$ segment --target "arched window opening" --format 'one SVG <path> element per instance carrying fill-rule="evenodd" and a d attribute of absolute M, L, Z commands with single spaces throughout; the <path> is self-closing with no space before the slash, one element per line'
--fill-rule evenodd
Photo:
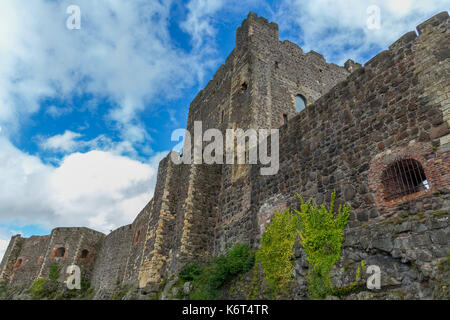
<path fill-rule="evenodd" d="M 392 200 L 424 190 L 428 190 L 430 187 L 423 168 L 419 161 L 409 158 L 398 160 L 387 167 L 383 173 L 382 177 L 384 188 L 384 200 Z"/>
<path fill-rule="evenodd" d="M 55 252 L 55 256 L 56 258 L 60 258 L 64 257 L 65 253 L 65 249 L 64 247 L 61 247 L 57 248 Z"/>
<path fill-rule="evenodd" d="M 135 236 L 134 240 L 134 244 L 137 244 L 139 242 L 140 238 L 140 230 L 138 230 Z"/>
<path fill-rule="evenodd" d="M 296 103 L 296 112 L 299 112 L 305 109 L 306 107 L 306 99 L 301 95 L 297 95 L 295 99 Z"/>
<path fill-rule="evenodd" d="M 283 125 L 287 125 L 288 119 L 288 118 L 287 114 L 284 114 L 282 115 L 283 119 Z"/>
<path fill-rule="evenodd" d="M 23 262 L 23 260 L 24 259 L 20 258 L 16 261 L 15 268 L 17 269 L 21 267 Z"/>
<path fill-rule="evenodd" d="M 84 249 L 83 251 L 82 249 L 81 256 L 82 259 L 86 259 L 88 257 L 89 253 L 90 252 L 86 249 Z"/>

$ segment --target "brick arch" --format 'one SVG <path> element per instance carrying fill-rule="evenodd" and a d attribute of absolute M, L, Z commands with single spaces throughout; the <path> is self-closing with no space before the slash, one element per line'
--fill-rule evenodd
<path fill-rule="evenodd" d="M 22 267 L 25 260 L 23 257 L 19 257 L 16 261 L 16 262 L 14 266 L 15 269 L 20 269 Z"/>
<path fill-rule="evenodd" d="M 83 249 L 81 252 L 80 257 L 81 259 L 85 259 L 88 258 L 88 257 L 90 253 L 91 252 L 87 249 Z"/>
<path fill-rule="evenodd" d="M 52 251 L 50 257 L 52 259 L 58 258 L 59 259 L 65 259 L 67 256 L 67 248 L 63 245 L 57 245 L 59 246 L 55 246 Z"/>
<path fill-rule="evenodd" d="M 436 153 L 432 148 L 430 144 L 422 143 L 414 143 L 406 147 L 386 151 L 378 155 L 371 161 L 368 178 L 369 178 L 369 187 L 374 196 L 376 204 L 379 210 L 381 215 L 391 212 L 400 203 L 415 199 L 434 192 L 441 187 L 445 187 L 445 180 L 443 177 L 449 174 L 449 166 L 445 164 L 440 154 Z M 390 165 L 401 159 L 411 159 L 418 162 L 422 167 L 430 189 L 423 190 L 393 199 L 389 200 L 385 200 L 385 187 L 383 183 L 383 174 Z M 443 175 L 443 171 L 448 173 Z"/>

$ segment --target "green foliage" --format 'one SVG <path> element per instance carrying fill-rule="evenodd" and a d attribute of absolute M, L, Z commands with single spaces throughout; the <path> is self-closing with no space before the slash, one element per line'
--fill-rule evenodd
<path fill-rule="evenodd" d="M 30 294 L 31 298 L 37 300 L 64 300 L 85 299 L 91 299 L 94 293 L 94 289 L 90 287 L 90 282 L 82 280 L 80 284 L 82 288 L 69 290 L 64 283 L 58 281 L 60 274 L 61 267 L 56 263 L 52 263 L 49 268 L 49 277 L 47 278 L 39 277 L 28 290 L 27 293 Z"/>
<path fill-rule="evenodd" d="M 351 282 L 350 285 L 344 287 L 338 288 L 332 290 L 332 294 L 336 296 L 341 298 L 346 296 L 358 290 L 359 287 L 358 282 L 360 278 L 361 271 L 365 269 L 366 266 L 364 260 L 361 260 L 361 262 L 357 269 L 355 280 L 356 281 Z"/>
<path fill-rule="evenodd" d="M 50 266 L 49 275 L 49 279 L 53 281 L 57 281 L 59 277 L 60 273 L 60 268 L 58 264 L 56 263 L 52 263 Z"/>
<path fill-rule="evenodd" d="M 110 300 L 122 300 L 125 296 L 130 290 L 131 289 L 130 286 L 126 285 L 122 286 L 118 285 L 115 289 L 113 293 L 110 297 Z"/>
<path fill-rule="evenodd" d="M 298 232 L 301 244 L 305 251 L 310 268 L 307 279 L 309 286 L 309 294 L 311 298 L 316 299 L 325 297 L 333 291 L 330 281 L 330 272 L 335 263 L 339 260 L 344 239 L 344 229 L 348 222 L 350 211 L 350 207 L 346 205 L 340 205 L 337 212 L 334 212 L 335 192 L 333 192 L 331 198 L 330 206 L 328 210 L 323 204 L 319 207 L 311 202 L 305 203 L 301 197 L 297 194 L 301 201 L 301 211 L 295 210 L 299 217 L 300 230 Z"/>
<path fill-rule="evenodd" d="M 210 282 L 213 282 L 212 277 L 211 271 L 212 271 L 214 267 L 212 263 L 206 265 L 202 270 L 201 274 L 198 277 L 194 279 L 193 284 L 193 289 L 190 295 L 190 299 L 195 300 L 213 300 L 219 298 L 219 292 L 215 289 L 210 286 Z"/>
<path fill-rule="evenodd" d="M 36 280 L 28 291 L 28 292 L 31 296 L 32 299 L 37 300 L 50 299 L 54 299 L 57 297 L 58 293 L 58 283 L 55 281 L 44 278 L 41 277 Z"/>
<path fill-rule="evenodd" d="M 283 212 L 277 211 L 272 218 L 272 222 L 267 228 L 262 237 L 261 244 L 261 249 L 257 251 L 256 256 L 261 265 L 264 270 L 264 276 L 275 296 L 284 291 L 292 280 L 292 276 L 294 267 L 293 254 L 293 247 L 297 238 L 298 219 L 291 211 L 287 210 Z"/>
<path fill-rule="evenodd" d="M 75 289 L 69 290 L 65 285 L 57 281 L 41 277 L 36 280 L 28 291 L 32 299 L 37 300 L 69 300 L 88 299 L 92 298 L 94 292 L 93 288 L 90 287 L 90 283 L 86 281 L 81 281 L 81 290 Z"/>
<path fill-rule="evenodd" d="M 187 281 L 192 281 L 200 275 L 202 270 L 201 269 L 197 262 L 194 262 L 183 266 L 180 271 L 179 276 L 180 279 L 186 282 Z"/>
<path fill-rule="evenodd" d="M 211 275 L 209 282 L 210 287 L 214 289 L 219 289 L 223 287 L 223 285 L 237 275 L 242 274 L 250 270 L 254 264 L 255 256 L 251 251 L 249 246 L 241 243 L 235 243 L 231 249 L 227 251 L 225 255 L 222 255 L 214 259 L 213 267 L 211 271 Z"/>
<path fill-rule="evenodd" d="M 0 283 L 0 300 L 9 300 L 10 298 L 10 291 L 11 291 L 6 284 L 7 283 L 1 282 Z"/>
<path fill-rule="evenodd" d="M 220 298 L 220 292 L 223 287 L 236 276 L 248 272 L 253 266 L 255 262 L 255 256 L 248 245 L 236 243 L 233 247 L 224 254 L 214 259 L 203 267 L 199 273 L 196 267 L 191 266 L 184 268 L 183 277 L 192 278 L 194 288 L 190 295 L 190 298 L 196 300 L 211 300 Z"/>
<path fill-rule="evenodd" d="M 85 281 L 81 281 L 80 286 L 81 284 L 81 288 L 80 290 L 74 289 L 71 290 L 65 289 L 61 292 L 57 298 L 57 299 L 68 300 L 90 300 L 93 296 L 95 293 L 94 289 L 91 286 L 89 282 Z"/>

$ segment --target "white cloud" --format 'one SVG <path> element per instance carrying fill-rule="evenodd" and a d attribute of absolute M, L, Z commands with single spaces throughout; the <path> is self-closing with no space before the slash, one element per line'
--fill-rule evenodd
<path fill-rule="evenodd" d="M 57 167 L 45 164 L 37 157 L 25 153 L 15 148 L 5 137 L 0 137 L 0 181 L 8 181 L 0 185 L 0 221 L 5 223 L 12 222 L 26 224 L 41 224 L 49 229 L 58 226 L 85 226 L 105 232 L 131 222 L 152 197 L 157 175 L 157 164 L 168 152 L 157 153 L 145 163 L 128 158 L 111 152 L 95 150 L 84 153 L 74 153 L 67 155 Z"/>
<path fill-rule="evenodd" d="M 69 152 L 74 151 L 78 144 L 77 139 L 83 135 L 73 132 L 69 130 L 65 130 L 64 134 L 59 134 L 49 138 L 41 142 L 41 147 L 46 150 Z"/>
<path fill-rule="evenodd" d="M 96 150 L 103 151 L 116 155 L 125 155 L 134 159 L 145 160 L 137 151 L 129 140 L 115 141 L 102 134 L 90 140 L 82 140 L 83 135 L 79 133 L 67 130 L 63 134 L 59 134 L 46 138 L 40 135 L 36 136 L 39 146 L 44 153 L 44 160 L 54 159 L 57 163 L 61 162 L 59 158 L 54 158 L 54 153 L 66 155 L 75 152 L 84 152 Z M 148 145 L 146 152 L 141 152 L 144 154 L 153 154 L 154 152 Z M 52 154 L 48 157 L 49 152 Z"/>
<path fill-rule="evenodd" d="M 415 29 L 417 25 L 439 12 L 448 10 L 448 0 L 415 1 L 409 0 L 372 0 L 368 1 L 354 0 L 339 1 L 331 0 L 284 0 L 274 14 L 272 20 L 279 23 L 281 37 L 287 37 L 300 44 L 305 51 L 313 50 L 325 55 L 327 60 L 342 64 L 349 58 L 362 63 L 366 62 L 372 56 L 366 56 L 375 50 L 375 53 L 386 48 L 405 33 Z M 376 5 L 380 8 L 381 28 L 377 30 L 367 28 L 368 17 L 367 8 L 372 5 Z"/>
<path fill-rule="evenodd" d="M 212 16 L 218 11 L 225 5 L 225 0 L 191 0 L 187 5 L 188 10 L 189 10 L 187 18 L 181 25 L 182 28 L 192 36 L 193 43 L 194 47 L 198 48 L 207 40 L 208 40 L 216 34 L 216 29 L 213 27 Z"/>
<path fill-rule="evenodd" d="M 203 78 L 206 69 L 214 66 L 218 61 L 211 59 L 212 45 L 204 43 L 201 50 L 186 52 L 171 41 L 169 33 L 170 11 L 175 0 L 146 1 L 90 0 L 76 1 L 82 12 L 81 30 L 67 30 L 66 25 L 66 8 L 73 2 L 37 0 L 24 5 L 15 0 L 2 0 L 0 4 L 0 127 L 2 131 L 0 137 L 0 217 L 1 223 L 40 224 L 48 228 L 59 226 L 87 226 L 104 232 L 131 222 L 152 196 L 159 161 L 167 152 L 154 153 L 148 143 L 152 141 L 144 125 L 139 118 L 139 113 L 149 105 L 179 97 L 182 89 L 197 84 Z M 91 112 L 103 120 L 106 112 L 108 124 L 116 127 L 120 141 L 114 141 L 108 136 L 100 135 L 93 139 L 69 130 L 51 137 L 36 136 L 43 158 L 19 150 L 10 141 L 18 139 L 22 127 L 30 116 L 40 111 L 42 99 L 49 98 L 64 101 L 83 94 L 94 97 L 83 105 L 51 104 L 43 112 L 54 118 L 76 111 Z M 196 40 L 211 35 L 211 26 L 200 21 L 218 7 L 206 2 L 198 4 L 206 8 L 192 22 L 202 24 L 201 29 L 194 26 L 185 30 Z M 43 162 L 55 153 L 65 154 L 64 159 L 56 159 L 55 166 Z M 106 100 L 111 108 L 99 111 L 98 102 Z M 1 246 L 10 239 L 0 234 Z M 144 162 L 142 154 L 152 154 L 151 158 Z M 141 155 L 136 152 L 136 143 L 140 146 Z"/>
<path fill-rule="evenodd" d="M 47 107 L 46 113 L 50 115 L 53 118 L 57 118 L 64 115 L 71 113 L 74 110 L 70 107 L 57 107 L 54 105 L 50 105 L 52 106 Z"/>
<path fill-rule="evenodd" d="M 4 254 L 5 253 L 8 246 L 9 242 L 10 239 L 0 239 L 0 262 L 2 261 Z"/>
<path fill-rule="evenodd" d="M 145 0 L 126 1 L 86 0 L 76 1 L 81 10 L 81 30 L 70 30 L 66 28 L 66 8 L 73 2 L 36 0 L 25 5 L 15 0 L 2 0 L 0 7 L 0 125 L 8 130 L 8 136 L 19 133 L 20 121 L 39 110 L 41 99 L 46 97 L 69 98 L 74 94 L 90 94 L 95 98 L 106 97 L 114 107 L 106 111 L 122 134 L 122 139 L 132 142 L 143 142 L 148 136 L 145 127 L 140 123 L 138 115 L 147 105 L 162 100 L 167 101 L 180 95 L 180 89 L 195 85 L 204 74 L 205 68 L 211 67 L 211 63 L 205 56 L 208 46 L 194 53 L 176 47 L 171 40 L 169 32 L 170 11 L 174 0 L 149 1 Z M 54 117 L 70 112 L 72 108 L 52 106 L 44 111 Z M 205 26 L 200 31 L 196 28 L 189 30 L 195 39 L 211 29 Z M 208 9 L 211 4 L 204 4 Z"/>

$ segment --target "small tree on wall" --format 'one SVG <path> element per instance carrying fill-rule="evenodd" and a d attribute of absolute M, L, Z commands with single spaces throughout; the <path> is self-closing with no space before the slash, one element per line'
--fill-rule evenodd
<path fill-rule="evenodd" d="M 323 205 L 319 206 L 310 202 L 305 203 L 301 197 L 297 194 L 301 202 L 300 211 L 294 210 L 298 215 L 300 230 L 297 230 L 301 240 L 300 242 L 304 249 L 306 254 L 306 258 L 310 266 L 307 278 L 308 284 L 309 296 L 314 299 L 323 298 L 332 293 L 333 289 L 330 282 L 330 272 L 335 263 L 340 259 L 342 245 L 344 240 L 344 229 L 348 222 L 350 211 L 349 205 L 340 206 L 335 214 L 334 207 L 336 193 L 335 190 L 332 194 L 329 210 Z"/>

